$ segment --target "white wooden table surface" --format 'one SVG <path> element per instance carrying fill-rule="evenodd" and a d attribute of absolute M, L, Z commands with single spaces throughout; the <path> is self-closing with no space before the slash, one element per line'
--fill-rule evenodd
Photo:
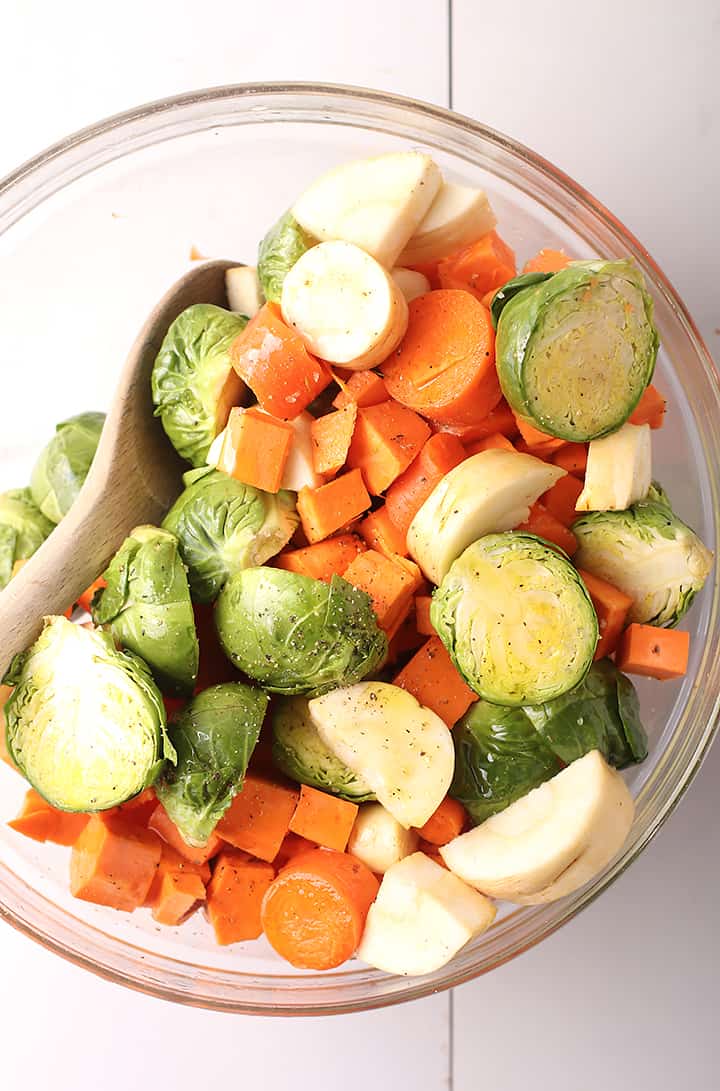
<path fill-rule="evenodd" d="M 266 6 L 244 0 L 130 0 L 111 6 L 88 0 L 3 0 L 0 74 L 0 175 L 68 131 L 143 101 L 198 87 L 258 79 L 335 80 L 402 92 L 456 108 L 526 142 L 587 186 L 642 239 L 684 296 L 713 352 L 720 346 L 718 278 L 720 165 L 720 8 L 715 0 L 606 0 L 602 5 L 524 0 L 502 5 L 459 0 L 370 0 L 354 5 L 318 0 L 277 0 Z M 0 925 L 0 1088 L 30 1091 L 119 1091 L 136 1085 L 184 1089 L 238 1084 L 266 1089 L 395 1088 L 520 1091 L 528 1086 L 564 1091 L 712 1089 L 720 1085 L 714 1060 L 717 1005 L 720 808 L 716 805 L 720 747 L 715 748 L 683 803 L 643 858 L 592 907 L 545 944 L 484 979 L 447 994 L 387 1011 L 327 1020 L 283 1021 L 231 1017 L 177 1007 L 116 988 L 59 960 Z"/>

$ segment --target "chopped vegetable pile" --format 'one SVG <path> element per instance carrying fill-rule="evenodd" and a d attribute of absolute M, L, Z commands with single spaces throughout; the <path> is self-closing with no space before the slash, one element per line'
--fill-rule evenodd
<path fill-rule="evenodd" d="M 676 513 L 652 473 L 652 431 L 663 426 L 666 400 L 651 383 L 658 349 L 652 302 L 640 271 L 630 260 L 577 260 L 551 248 L 529 257 L 520 273 L 484 192 L 446 181 L 430 156 L 410 150 L 339 166 L 316 181 L 263 237 L 256 268 L 240 265 L 227 271 L 227 309 L 200 302 L 180 313 L 167 332 L 151 375 L 154 405 L 170 442 L 189 465 L 182 491 L 160 526 L 134 528 L 106 569 L 65 616 L 48 618 L 37 642 L 13 662 L 2 687 L 5 760 L 29 782 L 24 807 L 9 826 L 28 837 L 71 847 L 70 886 L 75 897 L 128 912 L 147 906 L 158 923 L 177 927 L 202 906 L 219 945 L 266 938 L 295 967 L 327 971 L 354 957 L 391 974 L 430 974 L 493 924 L 498 898 L 522 905 L 545 903 L 572 893 L 602 871 L 622 847 L 633 822 L 634 804 L 620 770 L 647 757 L 648 743 L 630 674 L 677 680 L 688 670 L 689 634 L 676 628 L 711 571 L 713 555 Z M 30 487 L 0 495 L 0 588 L 31 557 L 72 505 L 91 464 L 104 418 L 86 412 L 60 425 L 32 472 Z"/>

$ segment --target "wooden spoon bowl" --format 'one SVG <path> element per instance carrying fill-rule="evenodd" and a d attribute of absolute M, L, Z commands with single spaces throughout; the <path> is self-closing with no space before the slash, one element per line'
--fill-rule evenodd
<path fill-rule="evenodd" d="M 194 303 L 203 302 L 226 306 L 225 271 L 238 263 L 218 260 L 202 264 L 176 281 L 149 315 L 127 357 L 88 478 L 70 512 L 0 594 L 0 677 L 15 655 L 27 648 L 38 636 L 45 616 L 63 613 L 105 568 L 129 532 L 140 523 L 158 524 L 182 489 L 181 473 L 189 467 L 178 458 L 153 411 L 151 377 L 153 365 L 169 326 L 181 312 Z"/>

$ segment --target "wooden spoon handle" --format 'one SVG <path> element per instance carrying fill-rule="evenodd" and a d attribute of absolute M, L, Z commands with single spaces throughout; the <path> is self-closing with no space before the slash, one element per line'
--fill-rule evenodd
<path fill-rule="evenodd" d="M 137 480 L 129 475 L 123 483 L 115 483 L 113 506 L 96 505 L 94 491 L 83 492 L 71 510 L 34 555 L 31 562 L 24 565 L 0 594 L 0 675 L 7 669 L 14 655 L 26 649 L 39 636 L 44 616 L 64 613 L 104 570 L 129 531 L 140 523 L 159 523 L 168 507 L 137 487 Z"/>

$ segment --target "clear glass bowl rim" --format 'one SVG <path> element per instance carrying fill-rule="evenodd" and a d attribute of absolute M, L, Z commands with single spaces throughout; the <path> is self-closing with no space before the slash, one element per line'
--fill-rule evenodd
<path fill-rule="evenodd" d="M 114 982 L 175 1002 L 238 1013 L 284 1015 L 322 1015 L 372 1009 L 418 998 L 458 985 L 490 970 L 540 942 L 595 899 L 636 858 L 672 812 L 698 770 L 718 729 L 720 683 L 701 723 L 694 723 L 685 747 L 664 774 L 662 802 L 604 875 L 565 900 L 532 910 L 533 928 L 523 927 L 531 915 L 521 909 L 504 919 L 494 955 L 475 960 L 471 948 L 438 973 L 421 979 L 399 979 L 367 970 L 308 976 L 229 973 L 169 958 L 131 945 L 70 916 L 16 878 L 0 862 L 0 918 L 59 955 Z M 692 319 L 667 277 L 636 238 L 596 199 L 557 167 L 521 144 L 463 115 L 406 97 L 358 87 L 324 83 L 272 82 L 221 86 L 187 93 L 141 105 L 73 133 L 24 163 L 0 181 L 0 235 L 59 189 L 115 159 L 179 135 L 222 125 L 222 117 L 211 115 L 183 130 L 182 121 L 194 111 L 226 106 L 264 109 L 271 102 L 291 120 L 351 125 L 384 115 L 387 120 L 400 118 L 422 140 L 421 125 L 450 130 L 493 146 L 544 177 L 567 199 L 576 203 L 613 234 L 653 280 L 690 344 L 720 411 L 720 387 L 711 357 Z M 716 432 L 702 443 L 708 460 L 720 466 L 720 445 Z M 715 580 L 707 629 L 717 630 L 720 588 Z M 706 650 L 697 675 L 720 681 L 718 669 L 713 670 Z M 715 473 L 710 482 L 714 513 L 719 510 Z M 257 116 L 256 122 L 281 118 Z"/>

